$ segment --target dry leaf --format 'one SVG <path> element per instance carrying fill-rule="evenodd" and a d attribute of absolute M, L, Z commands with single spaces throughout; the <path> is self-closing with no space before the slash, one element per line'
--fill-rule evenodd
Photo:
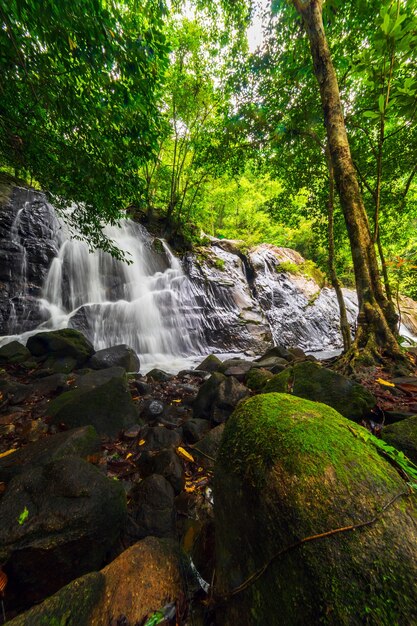
<path fill-rule="evenodd" d="M 179 456 L 185 460 L 192 462 L 194 462 L 194 459 L 192 455 L 187 452 L 184 448 L 180 447 L 179 446 L 176 450 L 176 451 L 178 455 Z"/>
<path fill-rule="evenodd" d="M 393 383 L 380 378 L 379 378 L 375 381 L 378 383 L 384 386 L 393 387 L 395 387 L 395 384 Z"/>
<path fill-rule="evenodd" d="M 17 451 L 15 450 L 17 449 L 10 449 L 2 453 L 0 453 L 0 458 L 6 457 L 7 456 Z"/>
<path fill-rule="evenodd" d="M 141 446 L 145 444 L 145 439 L 141 439 L 138 443 L 138 446 Z"/>

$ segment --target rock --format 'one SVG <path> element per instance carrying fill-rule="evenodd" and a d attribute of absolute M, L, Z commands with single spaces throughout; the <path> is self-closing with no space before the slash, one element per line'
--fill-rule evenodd
<path fill-rule="evenodd" d="M 44 361 L 43 366 L 46 372 L 51 373 L 49 372 L 68 374 L 74 370 L 77 366 L 77 359 L 73 357 L 69 356 L 65 357 L 60 357 L 50 356 Z"/>
<path fill-rule="evenodd" d="M 217 456 L 220 447 L 225 425 L 226 424 L 220 424 L 208 432 L 205 436 L 192 446 L 192 452 L 193 456 L 197 457 L 199 464 L 204 465 L 204 467 L 210 468 L 214 467 L 214 462 Z"/>
<path fill-rule="evenodd" d="M 176 431 L 168 429 L 164 426 L 144 426 L 140 432 L 140 438 L 145 440 L 145 443 L 139 448 L 143 451 L 159 451 L 165 449 L 179 446 L 181 443 L 181 437 Z"/>
<path fill-rule="evenodd" d="M 154 398 L 150 398 L 149 400 L 145 402 L 140 412 L 140 417 L 148 421 L 154 420 L 163 415 L 165 408 L 164 403 Z"/>
<path fill-rule="evenodd" d="M 174 535 L 175 529 L 175 518 L 174 501 L 175 495 L 173 487 L 162 475 L 152 474 L 133 487 L 129 494 L 133 523 L 129 529 L 130 538 L 136 541 L 150 535 L 161 537 L 169 537 Z"/>
<path fill-rule="evenodd" d="M 249 395 L 249 391 L 232 376 L 227 377 L 220 373 L 214 372 L 211 376 L 200 388 L 193 406 L 193 414 L 195 418 L 202 418 L 211 419 L 217 423 L 224 421 L 228 416 L 240 400 Z"/>
<path fill-rule="evenodd" d="M 284 359 L 289 362 L 294 361 L 294 355 L 285 347 L 280 345 L 276 345 L 265 352 L 260 358 L 256 359 L 257 362 L 273 357 L 278 357 Z"/>
<path fill-rule="evenodd" d="M 124 438 L 129 440 L 131 439 L 135 439 L 139 436 L 142 425 L 140 424 L 135 424 L 129 428 L 125 430 L 123 434 Z"/>
<path fill-rule="evenodd" d="M 202 419 L 192 418 L 183 424 L 183 434 L 184 438 L 187 443 L 195 443 L 201 439 L 205 435 L 209 429 L 209 425 L 207 419 Z"/>
<path fill-rule="evenodd" d="M 94 354 L 94 349 L 90 342 L 86 339 L 82 333 L 76 330 L 67 328 L 62 330 L 42 332 L 36 334 L 28 338 L 27 347 L 33 356 L 54 356 L 55 358 L 64 357 L 75 358 L 77 366 L 81 366 Z"/>
<path fill-rule="evenodd" d="M 247 374 L 245 378 L 245 385 L 250 389 L 254 391 L 260 391 L 271 378 L 272 378 L 273 374 L 266 369 L 260 368 L 252 368 Z"/>
<path fill-rule="evenodd" d="M 85 372 L 80 369 L 80 375 L 76 378 L 74 388 L 84 391 L 89 391 L 99 387 L 104 384 L 113 379 L 120 379 L 124 381 L 126 380 L 125 370 L 121 367 L 116 366 L 96 371 L 88 370 Z"/>
<path fill-rule="evenodd" d="M 169 603 L 174 603 L 182 597 L 180 558 L 178 546 L 173 540 L 149 537 L 132 546 L 101 571 L 88 574 L 73 581 L 54 595 L 8 623 L 12 626 L 40 626 L 53 625 L 78 626 L 131 625 L 144 623 L 148 617 Z"/>
<path fill-rule="evenodd" d="M 246 362 L 247 363 L 232 366 L 227 368 L 223 373 L 227 376 L 232 376 L 236 378 L 239 382 L 243 382 L 245 376 L 252 367 L 252 363 Z"/>
<path fill-rule="evenodd" d="M 65 392 L 50 402 L 47 408 L 47 414 L 51 419 L 51 423 L 56 425 L 63 424 L 70 428 L 92 424 L 99 434 L 111 437 L 117 436 L 120 431 L 125 430 L 137 422 L 137 412 L 124 376 L 116 376 L 98 386 L 90 388 L 91 380 L 83 383 L 84 387 Z M 95 374 L 102 374 L 111 370 L 96 371 Z"/>
<path fill-rule="evenodd" d="M 100 447 L 100 442 L 95 429 L 91 426 L 85 426 L 46 437 L 36 442 L 19 449 L 12 454 L 0 459 L 0 481 L 7 482 L 22 472 L 27 470 L 32 467 L 42 466 L 53 461 L 69 456 L 78 456 L 84 458 L 99 451 Z"/>
<path fill-rule="evenodd" d="M 122 367 L 128 372 L 138 372 L 140 368 L 140 362 L 138 357 L 132 348 L 125 344 L 122 344 L 97 351 L 91 358 L 88 365 L 94 369 L 101 369 L 116 366 Z"/>
<path fill-rule="evenodd" d="M 68 380 L 67 374 L 57 373 L 46 377 L 38 379 L 34 379 L 32 383 L 31 382 L 34 394 L 41 396 L 47 395 L 51 393 L 58 392 L 63 392 L 67 387 L 67 378 Z"/>
<path fill-rule="evenodd" d="M 372 444 L 353 434 L 351 423 L 329 407 L 285 394 L 261 394 L 240 405 L 226 424 L 222 443 L 215 469 L 214 506 L 216 529 L 216 589 L 218 594 L 227 594 L 264 566 L 269 564 L 259 578 L 252 581 L 244 592 L 231 597 L 216 614 L 218 624 L 229 626 L 241 623 L 241 616 L 245 615 L 245 625 L 273 624 L 298 625 L 325 623 L 338 624 L 362 624 L 369 621 L 381 624 L 409 624 L 417 621 L 417 603 L 415 546 L 417 539 L 417 500 L 415 494 L 411 495 L 395 468 L 382 458 Z M 332 530 L 373 520 L 376 515 L 378 520 L 355 532 L 346 531 L 311 541 L 305 546 L 296 545 L 304 538 Z"/>
<path fill-rule="evenodd" d="M 151 385 L 148 384 L 143 381 L 139 380 L 135 381 L 134 380 L 134 385 L 141 396 L 145 396 L 149 394 L 152 390 Z"/>
<path fill-rule="evenodd" d="M 417 464 L 417 415 L 402 420 L 383 428 L 381 435 L 382 439 L 402 452 L 415 464 Z"/>
<path fill-rule="evenodd" d="M 166 372 L 160 369 L 155 368 L 146 374 L 148 380 L 151 380 L 159 382 L 166 382 L 170 381 L 173 377 L 173 375 Z"/>
<path fill-rule="evenodd" d="M 211 354 L 206 357 L 199 365 L 195 367 L 195 370 L 200 370 L 206 372 L 212 372 L 219 371 L 222 365 L 222 361 L 215 355 Z"/>
<path fill-rule="evenodd" d="M 346 377 L 318 364 L 310 362 L 304 362 L 290 367 L 267 382 L 262 392 L 267 393 L 273 392 L 286 393 L 292 389 L 293 395 L 315 401 L 324 403 L 332 407 L 349 419 L 359 420 L 369 412 L 376 404 L 375 398 L 366 388 Z"/>
<path fill-rule="evenodd" d="M 149 452 L 144 452 L 140 458 L 138 463 L 140 472 L 144 478 L 153 474 L 161 474 L 171 484 L 176 494 L 180 493 L 183 489 L 185 484 L 185 476 L 182 462 L 174 450 L 165 449 L 155 455 Z"/>
<path fill-rule="evenodd" d="M 278 373 L 284 370 L 288 365 L 288 361 L 280 357 L 271 356 L 267 358 L 263 358 L 254 365 L 255 369 L 256 367 L 270 370 L 273 373 Z"/>
<path fill-rule="evenodd" d="M 65 457 L 42 466 L 32 467 L 11 480 L 4 495 L 0 501 L 0 561 L 5 563 L 5 570 L 9 578 L 8 597 L 12 605 L 27 606 L 43 599 L 77 576 L 102 566 L 107 553 L 117 540 L 126 518 L 126 500 L 123 488 L 118 482 L 109 480 L 96 468 L 81 458 Z"/>
<path fill-rule="evenodd" d="M 13 341 L 0 347 L 0 363 L 20 363 L 25 361 L 30 358 L 31 355 L 29 351 L 24 345 L 17 341 Z"/>
<path fill-rule="evenodd" d="M 294 360 L 298 361 L 302 361 L 306 359 L 308 357 L 305 353 L 301 348 L 297 347 L 288 348 L 288 350 L 294 358 Z"/>
<path fill-rule="evenodd" d="M 6 399 L 10 405 L 17 405 L 22 403 L 31 395 L 32 391 L 31 385 L 22 384 L 13 380 L 5 379 L 0 379 L 0 391 L 2 395 L 2 399 L 5 400 Z"/>

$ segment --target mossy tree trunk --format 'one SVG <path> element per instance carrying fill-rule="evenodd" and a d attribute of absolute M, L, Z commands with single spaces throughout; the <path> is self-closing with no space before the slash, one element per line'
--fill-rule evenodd
<path fill-rule="evenodd" d="M 402 354 L 396 337 L 398 317 L 393 304 L 386 296 L 381 282 L 376 254 L 368 220 L 351 155 L 346 131 L 337 78 L 324 29 L 322 16 L 323 0 L 293 0 L 293 4 L 302 18 L 309 41 L 315 75 L 319 86 L 329 149 L 333 166 L 335 181 L 346 224 L 352 254 L 359 305 L 359 312 L 356 337 L 351 349 L 347 354 L 348 361 L 353 364 L 359 356 L 365 363 L 379 360 L 381 356 L 402 359 Z"/>

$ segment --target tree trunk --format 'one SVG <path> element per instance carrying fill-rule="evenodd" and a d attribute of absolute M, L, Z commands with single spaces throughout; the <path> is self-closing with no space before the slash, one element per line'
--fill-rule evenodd
<path fill-rule="evenodd" d="M 329 261 L 329 273 L 331 282 L 336 294 L 339 308 L 340 321 L 340 325 L 343 342 L 343 351 L 346 352 L 351 348 L 351 333 L 350 326 L 348 321 L 345 303 L 341 287 L 340 282 L 337 276 L 335 262 L 334 229 L 334 175 L 332 163 L 328 147 L 326 147 L 326 158 L 328 167 L 329 179 L 328 214 L 328 239 Z"/>
<path fill-rule="evenodd" d="M 378 264 L 369 224 L 351 155 L 345 125 L 337 79 L 323 25 L 322 14 L 323 0 L 293 0 L 297 10 L 302 17 L 309 40 L 315 75 L 319 86 L 329 149 L 333 166 L 335 180 L 350 242 L 359 304 L 358 326 L 354 343 L 350 351 L 349 360 L 354 362 L 359 356 L 362 363 L 371 363 L 383 356 L 391 358 L 401 358 L 402 354 L 396 338 L 397 315 L 394 306 L 386 297 L 380 278 Z"/>

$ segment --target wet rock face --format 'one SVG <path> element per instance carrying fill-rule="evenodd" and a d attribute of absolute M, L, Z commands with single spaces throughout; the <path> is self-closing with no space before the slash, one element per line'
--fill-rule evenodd
<path fill-rule="evenodd" d="M 43 193 L 16 187 L 7 191 L 4 202 L 0 206 L 0 281 L 2 288 L 0 292 L 0 335 L 11 334 L 17 330 L 20 332 L 33 329 L 44 320 L 37 298 L 41 296 L 42 285 L 52 260 L 57 253 L 58 248 L 59 226 L 52 209 L 48 204 Z"/>

